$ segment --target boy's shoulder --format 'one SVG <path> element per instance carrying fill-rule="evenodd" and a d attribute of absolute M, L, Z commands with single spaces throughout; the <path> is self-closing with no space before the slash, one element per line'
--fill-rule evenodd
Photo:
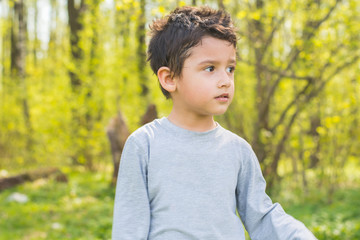
<path fill-rule="evenodd" d="M 234 143 L 236 148 L 240 148 L 238 149 L 244 151 L 252 151 L 252 148 L 248 141 L 244 139 L 244 138 L 233 132 L 227 129 L 223 128 L 225 133 L 225 137 L 224 135 L 225 138 Z"/>
<path fill-rule="evenodd" d="M 160 129 L 161 125 L 161 119 L 156 119 L 142 126 L 137 129 L 132 133 L 130 135 L 128 138 L 128 140 L 133 141 L 140 142 L 150 138 L 154 138 L 156 133 Z"/>
<path fill-rule="evenodd" d="M 156 135 L 158 135 L 159 123 L 159 119 L 155 119 L 155 120 L 140 127 L 130 134 L 125 143 L 124 149 L 126 148 L 135 149 L 139 149 L 136 151 L 144 152 L 142 153 L 147 153 L 148 149 Z"/>

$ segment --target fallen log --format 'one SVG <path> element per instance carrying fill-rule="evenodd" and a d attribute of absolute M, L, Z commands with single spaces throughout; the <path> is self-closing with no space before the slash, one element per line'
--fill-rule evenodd
<path fill-rule="evenodd" d="M 52 167 L 53 168 L 44 168 L 22 173 L 21 174 L 9 177 L 0 178 L 0 191 L 17 186 L 26 182 L 31 182 L 41 178 L 48 178 L 51 176 L 55 176 L 56 181 L 66 182 L 68 181 L 66 175 L 60 171 L 60 169 Z"/>

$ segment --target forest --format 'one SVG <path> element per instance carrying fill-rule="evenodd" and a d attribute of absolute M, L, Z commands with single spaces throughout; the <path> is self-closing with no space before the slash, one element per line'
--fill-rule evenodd
<path fill-rule="evenodd" d="M 123 144 L 129 134 L 145 123 L 169 115 L 172 103 L 162 95 L 157 79 L 146 60 L 149 26 L 154 19 L 161 18 L 178 6 L 192 5 L 197 6 L 206 5 L 230 12 L 236 26 L 238 37 L 237 52 L 238 56 L 235 74 L 235 97 L 228 111 L 216 119 L 220 124 L 248 141 L 254 149 L 267 182 L 267 191 L 274 201 L 282 204 L 285 210 L 305 224 L 318 239 L 360 239 L 360 156 L 360 1 L 354 0 L 115 0 L 0 0 L 0 209 L 0 239 L 110 239 L 115 178 Z"/>

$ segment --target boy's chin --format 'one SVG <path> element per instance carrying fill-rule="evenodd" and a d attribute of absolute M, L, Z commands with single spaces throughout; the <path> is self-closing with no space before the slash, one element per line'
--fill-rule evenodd
<path fill-rule="evenodd" d="M 212 114 L 215 116 L 219 116 L 225 114 L 227 111 L 227 109 L 223 110 L 222 110 L 215 112 L 217 113 Z"/>

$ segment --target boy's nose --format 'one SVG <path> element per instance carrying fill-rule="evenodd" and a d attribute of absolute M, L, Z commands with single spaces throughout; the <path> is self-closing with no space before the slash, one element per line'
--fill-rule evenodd
<path fill-rule="evenodd" d="M 231 85 L 232 77 L 233 76 L 229 76 L 229 74 L 225 71 L 221 74 L 220 79 L 218 83 L 218 86 L 219 88 L 224 87 L 229 87 Z"/>

